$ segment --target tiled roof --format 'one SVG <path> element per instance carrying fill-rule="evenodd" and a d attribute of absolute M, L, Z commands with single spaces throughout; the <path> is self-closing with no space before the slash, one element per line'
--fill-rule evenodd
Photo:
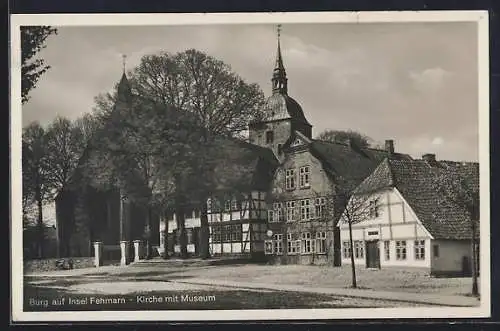
<path fill-rule="evenodd" d="M 340 143 L 317 140 L 313 140 L 311 144 L 311 152 L 322 161 L 326 169 L 336 178 L 342 178 L 344 184 L 350 186 L 345 189 L 353 189 L 375 170 L 381 161 L 388 156 L 387 151 L 368 148 L 360 148 L 346 144 Z M 390 158 L 399 159 L 412 159 L 408 154 L 392 153 Z"/>
<path fill-rule="evenodd" d="M 379 165 L 357 188 L 357 193 L 368 193 L 388 187 L 396 187 L 428 231 L 437 239 L 466 239 L 471 237 L 470 220 L 463 206 L 459 206 L 440 193 L 436 183 L 439 176 L 445 174 L 458 174 L 468 176 L 479 188 L 479 168 L 477 163 L 464 163 L 445 161 L 438 161 L 430 163 L 424 160 L 407 160 L 385 159 Z"/>
<path fill-rule="evenodd" d="M 216 175 L 221 174 L 220 178 L 226 178 L 231 182 L 225 183 L 220 183 L 219 189 L 240 190 L 244 191 L 249 190 L 267 190 L 271 184 L 274 171 L 278 165 L 278 161 L 271 149 L 259 146 L 240 140 L 229 138 L 221 138 L 220 148 L 224 150 L 221 154 L 220 160 L 216 169 Z M 234 172 L 234 177 L 228 175 Z"/>

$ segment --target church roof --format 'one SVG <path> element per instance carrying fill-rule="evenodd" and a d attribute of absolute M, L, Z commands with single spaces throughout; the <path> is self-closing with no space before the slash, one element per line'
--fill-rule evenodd
<path fill-rule="evenodd" d="M 292 119 L 300 122 L 305 123 L 310 125 L 305 116 L 302 108 L 297 101 L 288 95 L 279 93 L 275 93 L 268 98 L 265 104 L 264 109 L 265 113 L 269 116 L 265 120 L 270 121 L 288 119 Z"/>
<path fill-rule="evenodd" d="M 459 175 L 471 180 L 474 190 L 479 191 L 479 167 L 478 163 L 467 162 L 435 161 L 431 163 L 421 159 L 389 159 L 385 158 L 379 165 L 357 188 L 358 193 L 368 193 L 391 187 L 397 188 L 422 223 L 435 239 L 469 239 L 471 236 L 469 216 L 462 206 L 458 206 L 444 195 L 439 193 L 436 183 L 440 175 Z"/>

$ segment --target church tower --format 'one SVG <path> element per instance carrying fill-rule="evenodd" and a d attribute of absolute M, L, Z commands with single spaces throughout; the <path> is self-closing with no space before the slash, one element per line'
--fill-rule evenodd
<path fill-rule="evenodd" d="M 272 94 L 267 100 L 264 107 L 265 116 L 262 121 L 249 124 L 249 141 L 254 144 L 272 149 L 278 159 L 282 159 L 282 148 L 294 131 L 298 131 L 308 138 L 312 138 L 312 127 L 307 120 L 300 105 L 292 98 L 288 94 L 288 80 L 283 62 L 280 40 L 280 24 L 278 27 L 278 35 L 276 61 L 271 80 L 272 84 Z"/>

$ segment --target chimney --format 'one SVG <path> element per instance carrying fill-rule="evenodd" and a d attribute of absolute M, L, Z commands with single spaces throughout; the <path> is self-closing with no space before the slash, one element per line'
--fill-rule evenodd
<path fill-rule="evenodd" d="M 387 153 L 389 156 L 393 154 L 394 154 L 394 140 L 385 140 L 385 149 Z"/>
<path fill-rule="evenodd" d="M 426 161 L 430 164 L 431 164 L 431 165 L 436 163 L 436 155 L 434 154 L 429 153 L 422 155 L 422 159 Z"/>

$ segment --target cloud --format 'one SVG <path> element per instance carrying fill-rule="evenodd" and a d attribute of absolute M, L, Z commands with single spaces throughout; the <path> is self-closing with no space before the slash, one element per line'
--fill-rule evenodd
<path fill-rule="evenodd" d="M 448 77 L 452 75 L 452 73 L 445 70 L 440 67 L 431 68 L 416 72 L 417 71 L 410 71 L 409 76 L 413 83 L 416 89 L 424 92 L 429 91 L 433 92 L 439 90 L 443 85 Z"/>
<path fill-rule="evenodd" d="M 439 137 L 435 137 L 431 142 L 432 145 L 440 145 L 444 144 L 444 142 L 443 138 Z"/>

